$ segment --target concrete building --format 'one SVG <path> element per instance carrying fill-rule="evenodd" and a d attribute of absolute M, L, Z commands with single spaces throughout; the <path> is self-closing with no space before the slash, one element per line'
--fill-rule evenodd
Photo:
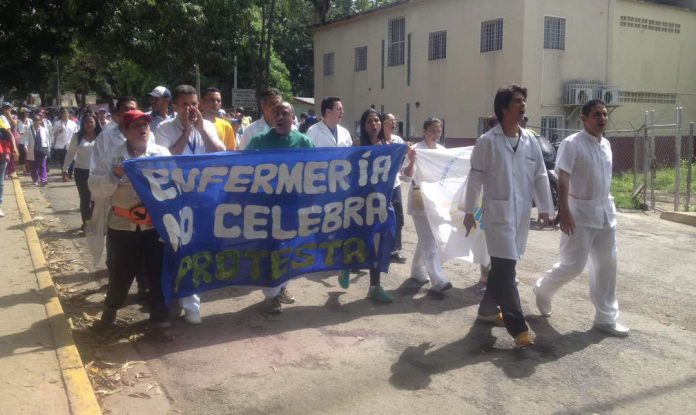
<path fill-rule="evenodd" d="M 589 0 L 398 0 L 385 6 L 316 27 L 314 31 L 315 98 L 336 95 L 342 98 L 346 111 L 343 125 L 354 132 L 361 113 L 369 106 L 397 114 L 403 136 L 420 137 L 422 121 L 430 115 L 444 119 L 447 145 L 466 142 L 482 133 L 484 118 L 493 114 L 493 98 L 497 87 L 511 83 L 522 84 L 530 89 L 527 103 L 530 122 L 548 136 L 566 134 L 554 128 L 580 128 L 579 107 L 590 98 L 601 97 L 611 105 L 610 129 L 629 129 L 643 126 L 645 110 L 656 109 L 656 123 L 675 122 L 675 106 L 682 106 L 684 122 L 696 121 L 696 8 L 687 1 Z"/>

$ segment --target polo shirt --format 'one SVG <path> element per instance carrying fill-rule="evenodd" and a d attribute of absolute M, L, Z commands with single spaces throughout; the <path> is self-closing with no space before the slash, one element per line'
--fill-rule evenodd
<path fill-rule="evenodd" d="M 280 136 L 275 129 L 272 129 L 267 132 L 257 135 L 251 139 L 246 148 L 248 150 L 270 149 L 283 148 L 314 148 L 315 146 L 312 140 L 305 135 L 295 130 L 291 130 L 287 136 Z"/>

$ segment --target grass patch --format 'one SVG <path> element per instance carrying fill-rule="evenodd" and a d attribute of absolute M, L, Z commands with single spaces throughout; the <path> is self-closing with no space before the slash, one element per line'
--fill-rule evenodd
<path fill-rule="evenodd" d="M 634 188 L 633 181 L 633 173 L 619 173 L 612 177 L 612 185 L 611 192 L 615 199 L 615 203 L 618 208 L 640 209 L 640 202 L 632 198 L 633 188 Z"/>
<path fill-rule="evenodd" d="M 612 194 L 615 198 L 616 206 L 622 208 L 640 208 L 640 203 L 631 197 L 634 189 L 633 172 L 620 172 L 612 177 Z M 661 168 L 656 170 L 654 183 L 656 191 L 674 194 L 675 190 L 675 168 Z M 688 170 L 688 164 L 683 162 L 681 168 L 680 193 L 685 196 L 686 193 Z M 692 201 L 696 196 L 696 169 L 696 165 L 692 165 L 692 178 L 691 189 Z M 642 183 L 645 176 L 641 174 L 636 177 L 638 183 Z"/>

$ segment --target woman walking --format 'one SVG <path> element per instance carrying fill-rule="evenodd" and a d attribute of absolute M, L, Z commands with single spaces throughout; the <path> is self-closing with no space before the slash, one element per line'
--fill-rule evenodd
<path fill-rule="evenodd" d="M 92 209 L 91 193 L 88 186 L 89 171 L 91 156 L 94 149 L 95 140 L 101 131 L 101 127 L 95 114 L 88 112 L 83 116 L 79 131 L 73 135 L 70 142 L 67 154 L 63 163 L 62 170 L 63 177 L 66 181 L 69 175 L 68 171 L 70 164 L 75 160 L 74 177 L 80 200 L 80 210 L 82 222 L 81 228 L 84 232 L 86 222 L 91 219 Z"/>
<path fill-rule="evenodd" d="M 395 212 L 397 225 L 396 230 L 395 244 L 391 254 L 391 261 L 398 263 L 405 263 L 407 259 L 404 255 L 402 249 L 402 231 L 404 224 L 404 217 L 401 186 L 401 182 L 397 174 L 394 185 L 391 202 Z M 383 139 L 385 144 L 405 144 L 404 140 L 399 136 L 393 133 L 396 127 L 396 118 L 393 114 L 385 113 L 380 118 L 382 125 L 382 129 L 380 134 Z"/>
<path fill-rule="evenodd" d="M 368 146 L 385 144 L 384 139 L 380 134 L 381 130 L 381 126 L 380 114 L 375 110 L 371 108 L 363 113 L 360 120 L 360 133 L 358 145 L 362 146 Z M 376 302 L 389 303 L 393 302 L 393 297 L 382 288 L 380 283 L 381 273 L 377 267 L 369 269 L 370 281 L 370 288 L 368 292 L 368 297 Z"/>
<path fill-rule="evenodd" d="M 439 248 L 431 229 L 424 211 L 422 197 L 420 191 L 421 176 L 425 172 L 417 172 L 415 168 L 416 154 L 416 149 L 445 149 L 438 142 L 442 133 L 442 122 L 436 118 L 427 118 L 423 125 L 424 139 L 411 147 L 407 156 L 407 162 L 402 170 L 402 181 L 411 183 L 409 190 L 407 210 L 413 219 L 418 239 L 411 270 L 411 278 L 416 284 L 421 285 L 432 282 L 431 291 L 440 294 L 453 287 L 444 274 L 439 253 Z"/>

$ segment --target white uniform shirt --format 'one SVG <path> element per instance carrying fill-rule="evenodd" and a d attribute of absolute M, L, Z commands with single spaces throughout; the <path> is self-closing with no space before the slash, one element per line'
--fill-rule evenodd
<path fill-rule="evenodd" d="M 178 117 L 163 121 L 159 124 L 155 133 L 155 143 L 168 149 L 175 144 L 184 131 L 184 127 Z M 189 136 L 188 142 L 181 154 L 206 154 L 207 152 L 204 141 L 200 132 L 194 126 Z M 203 127 L 211 140 L 219 142 L 221 147 L 224 147 L 217 134 L 214 124 L 210 121 L 203 119 Z"/>
<path fill-rule="evenodd" d="M 570 174 L 569 195 L 569 206 L 576 225 L 585 226 L 593 228 L 602 228 L 606 226 L 616 227 L 614 198 L 610 194 L 612 175 L 612 155 L 611 146 L 608 140 L 603 136 L 599 142 L 595 137 L 585 131 L 581 131 L 564 139 L 560 146 L 556 163 L 556 172 L 564 171 Z"/>
<path fill-rule="evenodd" d="M 520 137 L 516 151 L 514 151 L 501 126 L 497 125 L 479 138 L 471 155 L 471 170 L 467 180 L 465 194 L 462 209 L 467 213 L 473 213 L 478 204 L 480 195 L 483 188 L 483 225 L 489 256 L 518 260 L 525 251 L 531 215 L 532 200 L 536 200 L 539 212 L 552 215 L 554 212 L 546 169 L 538 142 L 529 132 L 519 129 Z"/>
<path fill-rule="evenodd" d="M 237 150 L 245 150 L 247 146 L 251 139 L 257 135 L 268 132 L 271 128 L 264 118 L 263 115 L 262 117 L 249 125 L 250 126 L 245 127 L 242 135 L 239 141 L 239 145 Z M 297 128 L 293 123 L 292 130 L 297 130 Z"/>
<path fill-rule="evenodd" d="M 73 136 L 78 130 L 78 124 L 68 118 L 67 122 L 60 119 L 53 123 L 53 131 L 56 131 L 54 138 L 54 147 L 57 149 L 66 149 L 70 141 Z"/>
<path fill-rule="evenodd" d="M 406 156 L 401 171 L 401 180 L 406 183 L 410 183 L 407 201 L 407 213 L 413 216 L 416 215 L 424 215 L 424 211 L 416 211 L 414 208 L 414 204 L 413 195 L 414 187 L 419 188 L 421 181 L 432 182 L 437 181 L 440 177 L 441 172 L 433 171 L 430 172 L 417 170 L 414 165 L 413 177 L 406 176 L 404 173 L 406 169 L 410 164 L 410 160 Z M 424 140 L 415 144 L 412 148 L 416 150 L 427 150 L 429 149 Z M 445 149 L 445 147 L 436 143 L 436 149 Z M 394 143 L 394 135 L 392 135 L 392 140 Z M 434 173 L 437 176 L 431 177 Z"/>
<path fill-rule="evenodd" d="M 244 128 L 244 131 L 240 139 L 238 150 L 245 150 L 248 144 L 254 136 L 264 133 L 268 132 L 271 128 L 262 116 L 261 118 L 255 121 L 248 126 Z"/>
<path fill-rule="evenodd" d="M 118 147 L 126 141 L 126 137 L 114 122 L 111 128 L 107 123 L 107 128 L 103 129 L 96 139 L 90 163 L 90 170 L 94 169 L 100 159 L 102 159 L 111 148 Z M 154 141 L 152 134 L 150 140 Z"/>
<path fill-rule="evenodd" d="M 405 144 L 405 141 L 399 136 L 395 134 L 391 134 L 391 139 L 389 144 Z M 401 185 L 400 174 L 397 174 L 394 184 L 394 189 L 399 186 Z"/>
<path fill-rule="evenodd" d="M 127 209 L 143 204 L 126 175 L 119 178 L 113 174 L 113 168 L 125 160 L 132 158 L 127 151 L 126 143 L 122 142 L 119 146 L 109 148 L 103 157 L 98 160 L 96 165 L 90 172 L 88 183 L 89 189 L 94 197 L 108 199 L 109 209 L 114 206 Z M 152 229 L 152 225 L 137 225 L 128 219 L 115 215 L 113 211 L 109 210 L 108 219 L 108 227 L 117 230 L 135 231 L 140 226 L 140 230 Z M 146 151 L 141 157 L 164 156 L 171 155 L 167 148 L 157 145 L 149 139 Z"/>
<path fill-rule="evenodd" d="M 336 125 L 337 135 L 335 138 L 328 126 L 322 121 L 313 125 L 308 129 L 306 134 L 314 143 L 316 147 L 352 147 L 352 139 L 348 130 L 340 125 Z"/>
<path fill-rule="evenodd" d="M 96 139 L 91 142 L 83 138 L 78 145 L 78 134 L 75 134 L 71 140 L 65 160 L 62 168 L 65 172 L 74 158 L 75 161 L 75 168 L 89 170 L 91 162 L 91 158 L 96 141 Z"/>
<path fill-rule="evenodd" d="M 40 147 L 44 147 L 48 148 L 50 145 L 50 133 L 47 127 L 39 125 L 38 126 L 32 125 L 32 127 L 28 128 L 29 132 L 25 143 L 26 146 L 27 160 L 34 161 L 35 157 L 36 141 L 35 134 L 40 131 L 41 139 L 41 143 Z"/>

